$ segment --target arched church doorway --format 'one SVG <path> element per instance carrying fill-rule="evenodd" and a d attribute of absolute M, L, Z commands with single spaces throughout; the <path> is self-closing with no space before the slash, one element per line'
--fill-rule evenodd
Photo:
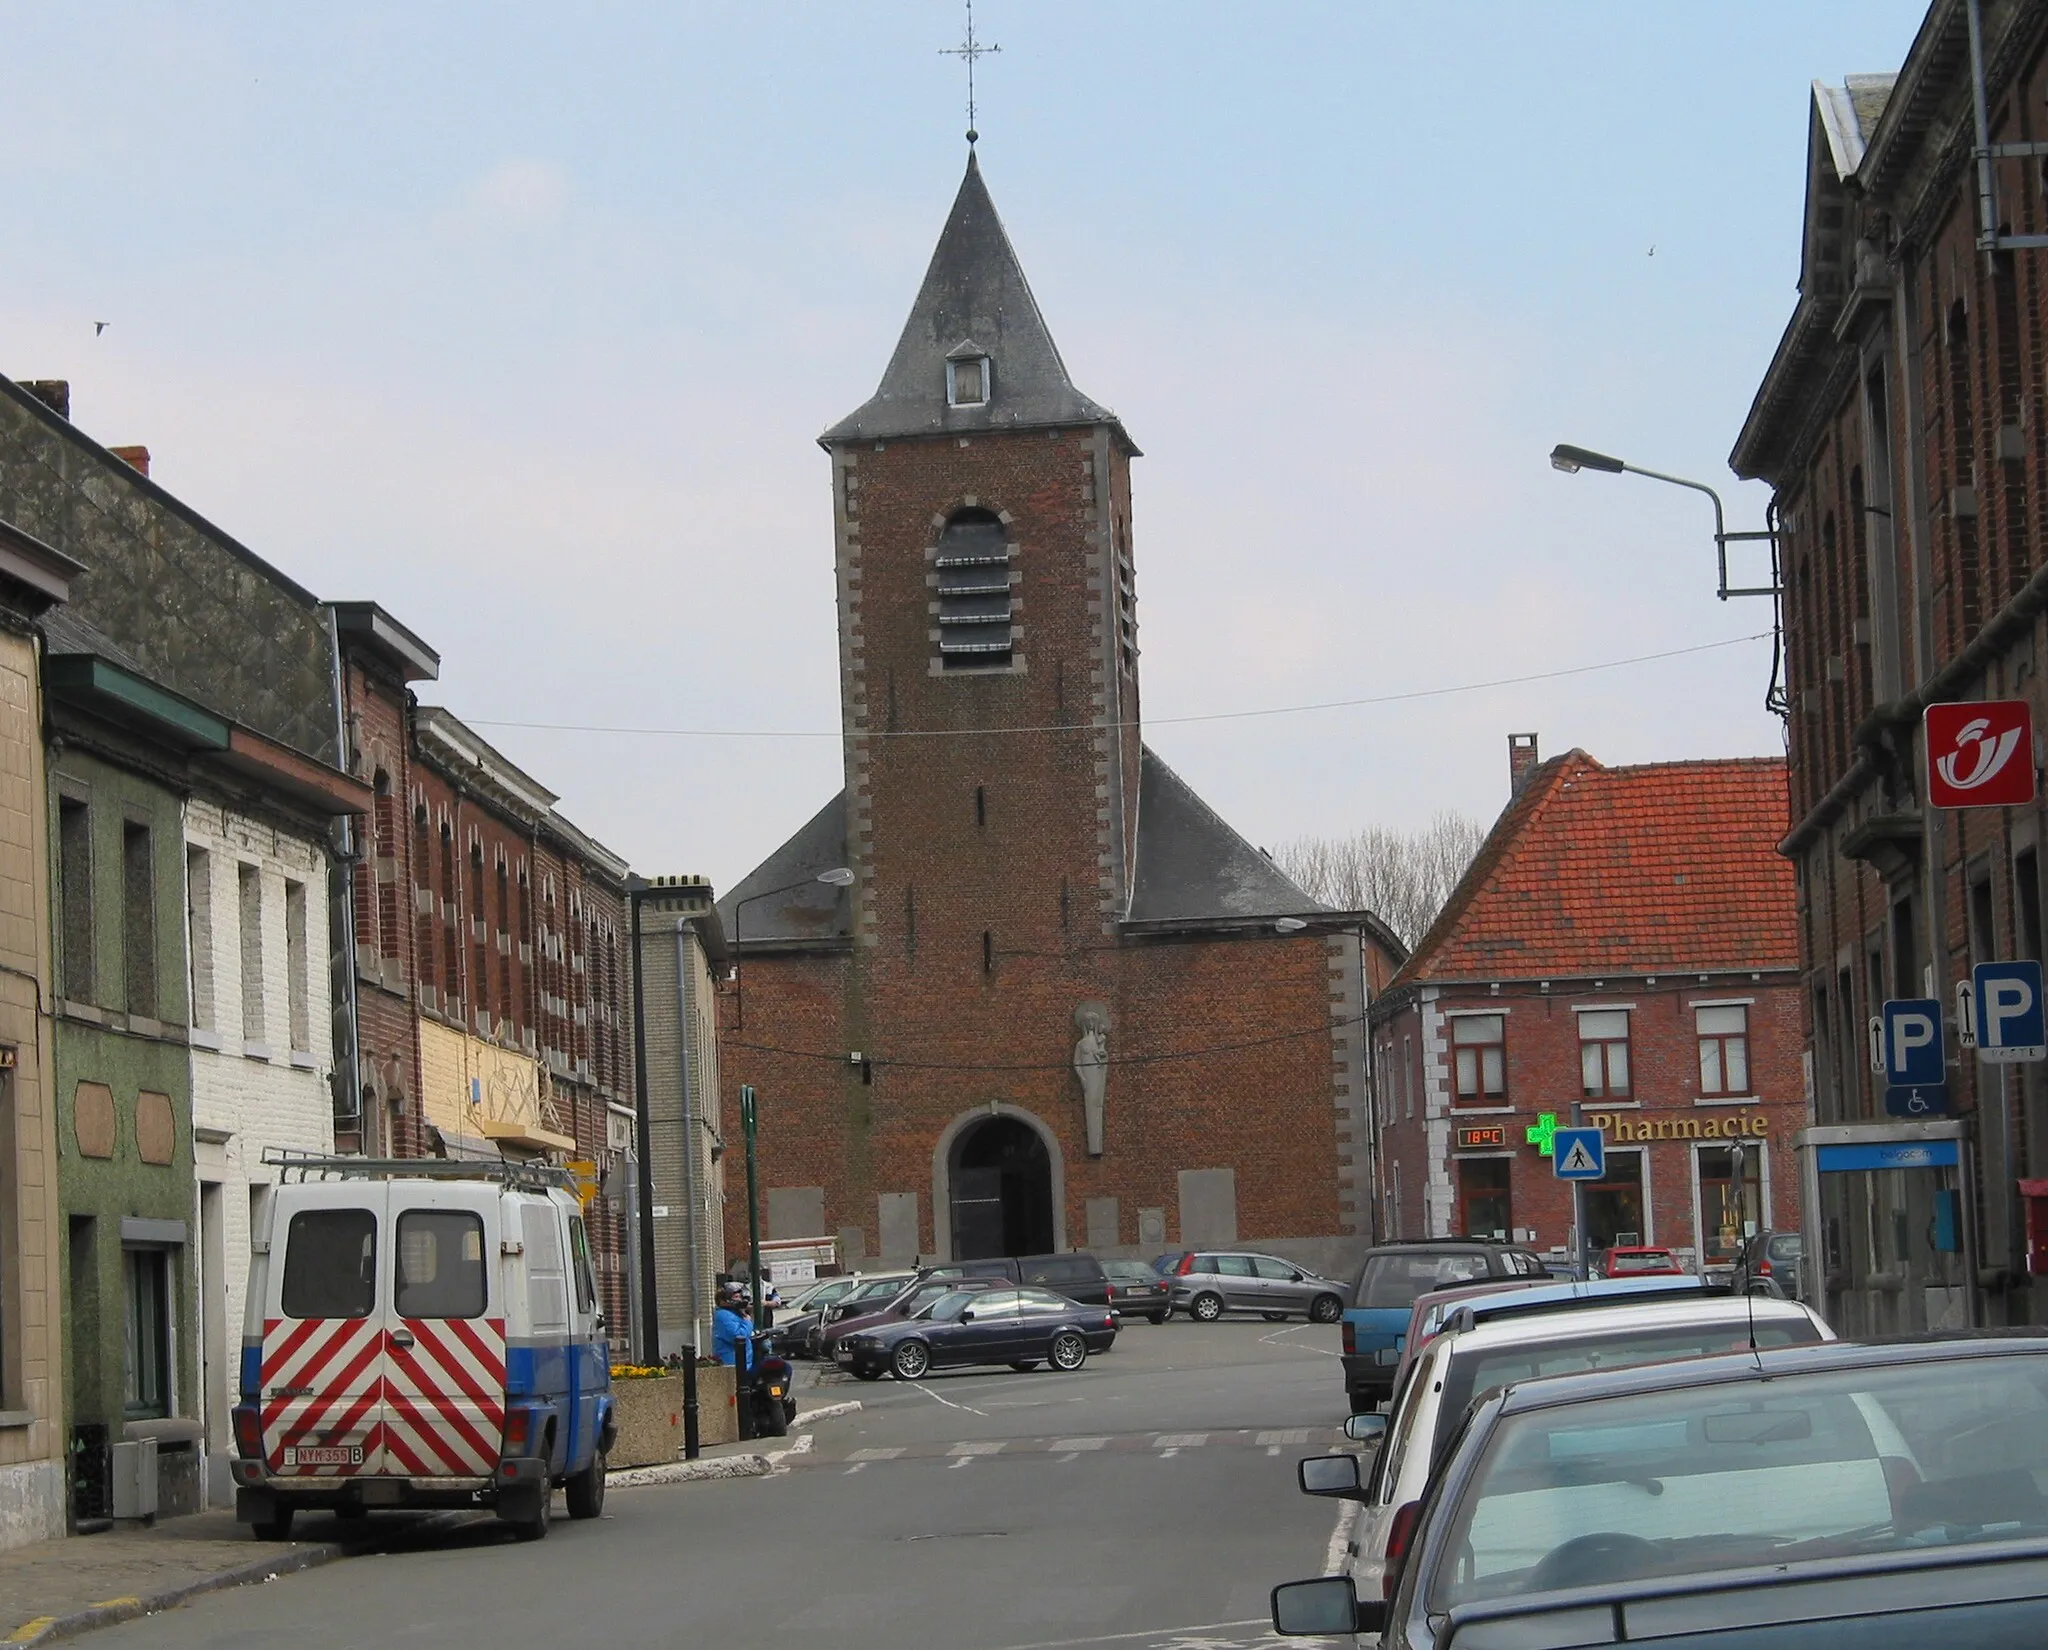
<path fill-rule="evenodd" d="M 1049 1253 L 1056 1247 L 1051 1159 L 1043 1136 L 1028 1123 L 1010 1116 L 993 1116 L 964 1129 L 952 1144 L 949 1167 L 952 1256 L 956 1260 Z"/>

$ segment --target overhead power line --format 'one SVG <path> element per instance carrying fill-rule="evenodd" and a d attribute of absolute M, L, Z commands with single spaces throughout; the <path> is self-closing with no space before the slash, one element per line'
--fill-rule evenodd
<path fill-rule="evenodd" d="M 1603 662 L 1461 684 L 1296 705 L 1146 718 L 1145 726 L 1207 723 L 1386 705 L 1498 689 L 1591 674 L 1736 647 L 1772 639 L 1773 632 L 1757 633 Z M 847 736 L 837 730 L 647 727 L 464 717 L 470 726 L 631 736 L 719 739 L 840 739 Z M 1127 725 L 1121 722 L 1080 722 L 1044 725 L 904 730 L 870 729 L 856 736 L 882 740 L 1102 731 Z"/>

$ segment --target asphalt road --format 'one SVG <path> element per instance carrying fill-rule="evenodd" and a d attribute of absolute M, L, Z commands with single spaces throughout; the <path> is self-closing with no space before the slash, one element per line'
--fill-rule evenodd
<path fill-rule="evenodd" d="M 108 1650 L 292 1645 L 294 1650 L 416 1643 L 508 1649 L 610 1641 L 645 1646 L 944 1646 L 946 1650 L 1209 1650 L 1267 1644 L 1267 1593 L 1275 1582 L 1323 1572 L 1338 1507 L 1297 1493 L 1293 1461 L 1339 1440 L 1345 1407 L 1332 1327 L 1238 1322 L 1135 1324 L 1079 1373 L 956 1372 L 915 1384 L 847 1382 L 802 1394 L 816 1404 L 857 1396 L 861 1413 L 818 1423 L 806 1448 L 770 1477 L 611 1491 L 602 1521 L 558 1522 L 545 1543 L 518 1545 L 490 1524 L 227 1594 L 94 1636 Z"/>

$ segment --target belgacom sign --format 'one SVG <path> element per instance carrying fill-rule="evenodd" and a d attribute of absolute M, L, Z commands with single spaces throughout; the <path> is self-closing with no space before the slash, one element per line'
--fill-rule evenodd
<path fill-rule="evenodd" d="M 2030 709 L 2024 700 L 1930 704 L 1924 710 L 1924 730 L 1928 770 L 1928 799 L 1934 806 L 1946 808 L 2009 806 L 2031 803 L 2037 791 Z"/>

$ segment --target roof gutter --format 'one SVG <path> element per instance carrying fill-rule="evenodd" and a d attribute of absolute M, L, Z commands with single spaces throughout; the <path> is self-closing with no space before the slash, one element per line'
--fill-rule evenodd
<path fill-rule="evenodd" d="M 1860 751 L 1854 763 L 1814 808 L 1778 845 L 1779 854 L 1795 859 L 1844 812 L 1856 792 L 1891 764 L 1896 733 L 1917 721 L 1928 705 L 1954 698 L 2012 644 L 2030 631 L 2036 619 L 2048 608 L 2048 565 L 2044 565 L 1956 656 L 1912 692 L 1874 709 L 1851 737 Z"/>

